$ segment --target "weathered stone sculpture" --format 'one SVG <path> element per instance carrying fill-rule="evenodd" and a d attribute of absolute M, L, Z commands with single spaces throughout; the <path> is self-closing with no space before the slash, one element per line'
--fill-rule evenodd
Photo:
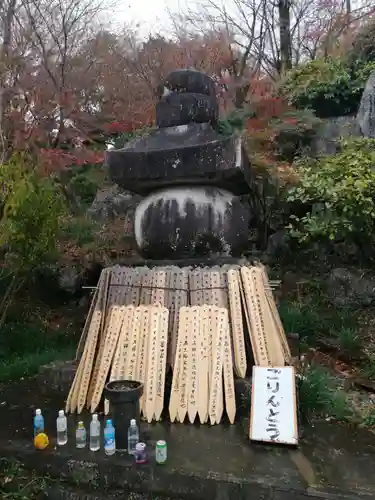
<path fill-rule="evenodd" d="M 135 236 L 141 255 L 150 258 L 180 258 L 188 256 L 217 255 L 239 255 L 247 244 L 249 213 L 237 197 L 249 191 L 248 173 L 241 160 L 241 143 L 237 136 L 228 137 L 217 133 L 213 127 L 218 119 L 218 104 L 213 80 L 205 74 L 192 70 L 178 70 L 171 73 L 160 87 L 160 100 L 156 106 L 156 120 L 158 128 L 129 142 L 122 150 L 108 150 L 106 158 L 112 180 L 123 188 L 144 196 L 135 212 Z"/>

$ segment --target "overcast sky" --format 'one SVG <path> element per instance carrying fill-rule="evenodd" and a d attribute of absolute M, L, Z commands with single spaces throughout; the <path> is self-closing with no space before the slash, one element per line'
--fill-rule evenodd
<path fill-rule="evenodd" d="M 195 3 L 195 0 L 115 0 L 116 8 L 109 12 L 108 17 L 115 26 L 121 28 L 126 24 L 138 25 L 139 35 L 143 37 L 147 37 L 149 33 L 169 33 L 171 28 L 168 10 L 173 12 L 182 11 L 186 12 L 186 6 Z M 353 10 L 368 2 L 368 0 L 352 0 L 352 8 Z M 231 0 L 225 0 L 226 9 L 233 5 Z"/>
<path fill-rule="evenodd" d="M 111 18 L 117 25 L 121 25 L 122 23 L 139 24 L 139 34 L 146 37 L 150 32 L 157 33 L 155 32 L 167 31 L 169 27 L 169 20 L 168 9 L 174 11 L 179 10 L 179 6 L 185 4 L 185 0 L 120 0 L 116 9 L 116 19 Z"/>

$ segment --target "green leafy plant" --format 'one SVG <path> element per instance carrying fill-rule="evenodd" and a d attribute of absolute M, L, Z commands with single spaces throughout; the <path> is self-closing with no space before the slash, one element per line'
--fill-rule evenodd
<path fill-rule="evenodd" d="M 128 142 L 136 137 L 143 135 L 152 130 L 152 126 L 146 126 L 129 132 L 127 132 L 120 135 L 115 139 L 113 144 L 115 148 L 116 149 L 120 149 L 124 147 L 127 143 Z"/>
<path fill-rule="evenodd" d="M 289 100 L 290 104 L 298 108 L 307 108 L 313 110 L 317 116 L 322 118 L 329 117 L 346 115 L 356 113 L 366 80 L 361 80 L 355 75 L 353 75 L 350 65 L 345 61 L 338 59 L 329 58 L 324 60 L 318 59 L 298 67 L 290 72 L 280 88 L 281 94 Z"/>
<path fill-rule="evenodd" d="M 359 89 L 362 89 L 366 83 L 372 72 L 375 71 L 375 61 L 373 61 L 363 65 L 358 62 L 355 63 L 355 68 L 357 80 L 357 83 L 359 87 Z"/>
<path fill-rule="evenodd" d="M 282 301 L 279 305 L 279 313 L 286 332 L 293 334 L 298 334 L 301 341 L 308 345 L 315 343 L 317 336 L 320 335 L 322 326 L 324 329 L 324 324 L 318 310 L 308 304 L 293 302 Z"/>
<path fill-rule="evenodd" d="M 66 217 L 61 226 L 62 236 L 64 240 L 68 240 L 72 242 L 79 247 L 82 247 L 88 244 L 93 242 L 95 238 L 95 233 L 98 229 L 98 225 L 93 221 L 85 216 L 80 217 Z"/>
<path fill-rule="evenodd" d="M 223 119 L 219 120 L 216 126 L 216 130 L 223 135 L 229 136 L 237 132 L 241 132 L 245 127 L 247 120 L 254 117 L 254 113 L 253 110 L 246 108 L 242 109 L 236 109 L 227 114 Z"/>
<path fill-rule="evenodd" d="M 367 139 L 358 139 L 344 142 L 340 153 L 330 157 L 322 157 L 316 160 L 303 160 L 298 164 L 299 184 L 290 189 L 287 198 L 290 203 L 298 202 L 314 208 L 303 216 L 291 216 L 291 223 L 288 227 L 291 235 L 304 243 L 318 240 L 330 242 L 341 240 L 356 242 L 362 249 L 368 251 L 373 241 L 375 214 L 374 196 L 375 192 L 375 173 L 372 168 L 375 164 L 375 140 Z"/>
<path fill-rule="evenodd" d="M 0 205 L 2 209 L 0 224 L 0 243 L 5 249 L 5 261 L 11 272 L 12 278 L 0 305 L 0 330 L 5 321 L 7 311 L 15 296 L 29 274 L 42 263 L 49 259 L 56 252 L 60 225 L 60 217 L 65 213 L 65 209 L 60 192 L 53 182 L 48 178 L 39 176 L 35 170 L 28 166 L 27 158 L 20 156 L 15 156 L 7 163 L 0 166 L 0 180 L 2 187 L 0 198 Z"/>
<path fill-rule="evenodd" d="M 366 377 L 370 379 L 375 381 L 375 356 L 369 356 L 365 361 L 361 370 L 361 373 Z"/>
<path fill-rule="evenodd" d="M 293 162 L 297 156 L 302 154 L 311 148 L 320 126 L 322 122 L 309 110 L 292 110 L 284 113 L 278 118 L 271 121 L 270 124 L 273 134 L 273 143 L 277 160 Z"/>
<path fill-rule="evenodd" d="M 48 497 L 46 490 L 48 479 L 36 475 L 25 470 L 21 463 L 15 460 L 0 459 L 0 495 L 2 500 L 41 500 Z"/>
<path fill-rule="evenodd" d="M 362 339 L 358 332 L 355 328 L 348 327 L 344 327 L 339 330 L 337 335 L 339 346 L 340 351 L 347 357 L 345 358 L 351 359 L 359 355 L 363 346 Z"/>
<path fill-rule="evenodd" d="M 373 408 L 369 408 L 364 417 L 362 422 L 362 426 L 371 430 L 375 433 L 375 408 L 371 407 Z"/>
<path fill-rule="evenodd" d="M 299 375 L 299 381 L 297 385 L 298 389 L 299 403 L 300 411 L 302 418 L 306 420 L 313 417 L 330 417 L 339 420 L 345 420 L 349 417 L 350 412 L 345 395 L 343 391 L 337 391 L 334 379 L 327 370 L 319 366 L 312 365 L 306 367 Z"/>

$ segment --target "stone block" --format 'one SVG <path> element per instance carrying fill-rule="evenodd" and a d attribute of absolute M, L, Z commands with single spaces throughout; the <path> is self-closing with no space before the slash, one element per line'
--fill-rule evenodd
<path fill-rule="evenodd" d="M 163 86 L 170 91 L 197 93 L 213 96 L 216 94 L 216 86 L 214 80 L 207 75 L 196 70 L 186 69 L 180 69 L 171 72 L 164 82 Z"/>
<path fill-rule="evenodd" d="M 214 187 L 191 187 L 172 187 L 157 191 L 144 198 L 137 208 L 135 214 L 135 236 L 140 254 L 147 258 L 168 259 L 176 259 L 186 257 L 196 257 L 212 255 L 226 255 L 239 256 L 246 247 L 248 241 L 249 211 L 233 194 L 225 190 Z"/>
<path fill-rule="evenodd" d="M 215 97 L 202 94 L 192 93 L 188 93 L 172 92 L 160 100 L 156 105 L 156 123 L 159 128 L 174 127 L 174 126 L 183 125 L 194 122 L 197 123 L 217 123 L 219 110 L 217 101 Z"/>
<path fill-rule="evenodd" d="M 156 189 L 174 185 L 194 185 L 210 184 L 229 190 L 236 195 L 240 195 L 248 193 L 251 180 L 249 168 L 239 139 L 234 136 L 225 136 L 218 133 L 207 123 L 189 123 L 191 124 L 154 130 L 128 142 L 124 148 L 117 150 L 113 149 L 106 152 L 106 160 L 112 181 L 123 188 L 142 195 L 146 195 Z"/>

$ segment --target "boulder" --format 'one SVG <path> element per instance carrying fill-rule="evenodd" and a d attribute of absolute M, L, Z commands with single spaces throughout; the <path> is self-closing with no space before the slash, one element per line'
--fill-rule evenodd
<path fill-rule="evenodd" d="M 360 307 L 373 305 L 375 301 L 375 276 L 369 276 L 365 275 L 359 271 L 353 271 L 346 268 L 336 268 L 331 271 L 327 281 L 327 287 L 328 293 L 332 301 L 336 306 L 347 307 Z"/>
<path fill-rule="evenodd" d="M 290 252 L 290 242 L 291 238 L 287 231 L 283 229 L 279 229 L 269 236 L 267 244 L 266 253 L 270 258 L 276 258 Z"/>
<path fill-rule="evenodd" d="M 63 266 L 59 268 L 58 277 L 58 282 L 60 289 L 69 294 L 75 294 L 79 287 L 80 278 L 81 274 L 80 270 L 75 266 Z"/>
<path fill-rule="evenodd" d="M 333 155 L 338 152 L 340 145 L 340 140 L 343 138 L 355 137 L 361 135 L 357 120 L 355 116 L 342 116 L 323 120 L 312 145 L 312 153 L 315 155 L 327 154 L 328 155 Z"/>
<path fill-rule="evenodd" d="M 92 219 L 101 222 L 107 222 L 112 220 L 121 215 L 126 214 L 129 209 L 134 209 L 140 200 L 141 196 L 134 195 L 129 192 L 124 190 L 117 186 L 112 186 L 98 191 L 98 192 L 92 204 L 87 213 Z"/>
<path fill-rule="evenodd" d="M 375 138 L 375 69 L 370 75 L 365 87 L 361 100 L 357 116 L 357 121 L 361 132 L 364 137 Z"/>

